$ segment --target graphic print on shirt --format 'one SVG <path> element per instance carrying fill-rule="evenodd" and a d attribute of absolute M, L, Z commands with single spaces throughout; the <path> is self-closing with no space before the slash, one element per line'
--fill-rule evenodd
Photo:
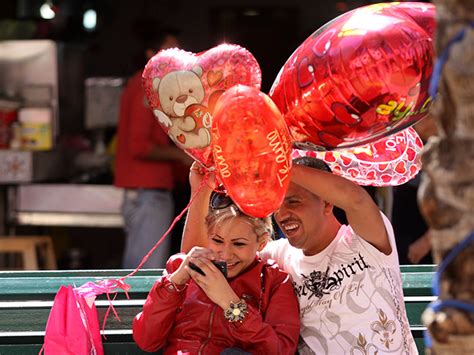
<path fill-rule="evenodd" d="M 315 270 L 311 271 L 309 275 L 301 274 L 303 281 L 303 285 L 298 285 L 295 281 L 293 284 L 298 297 L 307 296 L 308 300 L 314 297 L 319 298 L 329 294 L 333 291 L 337 290 L 342 286 L 342 281 L 346 278 L 350 278 L 355 274 L 363 272 L 365 269 L 370 267 L 365 261 L 363 256 L 359 253 L 358 257 L 354 257 L 354 262 L 345 264 L 340 264 L 340 267 L 334 271 L 330 273 L 328 267 L 325 272 Z"/>
<path fill-rule="evenodd" d="M 379 320 L 375 321 L 371 323 L 370 327 L 374 332 L 378 334 L 380 343 L 387 349 L 391 349 L 390 348 L 394 341 L 393 335 L 395 334 L 397 326 L 393 320 L 389 320 L 385 313 L 382 309 L 378 309 L 378 314 Z"/>
<path fill-rule="evenodd" d="M 367 342 L 365 336 L 361 333 L 360 332 L 357 338 L 357 345 L 356 345 L 352 348 L 351 349 L 350 354 L 353 355 L 360 355 L 358 354 L 365 355 L 378 354 L 378 348 L 372 343 Z"/>
<path fill-rule="evenodd" d="M 355 234 L 350 227 L 342 226 L 335 240 L 323 252 L 314 256 L 307 256 L 288 245 L 280 255 L 276 254 L 277 259 L 291 272 L 294 287 L 300 301 L 301 336 L 304 341 L 299 347 L 302 354 L 308 354 L 312 351 L 317 354 L 349 354 L 353 355 L 394 354 L 414 355 L 418 353 L 409 326 L 403 301 L 403 291 L 397 254 L 384 255 L 367 242 Z M 390 237 L 393 242 L 393 234 Z"/>

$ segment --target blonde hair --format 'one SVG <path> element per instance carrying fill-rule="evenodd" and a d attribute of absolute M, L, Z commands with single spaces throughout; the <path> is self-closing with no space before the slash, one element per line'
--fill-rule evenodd
<path fill-rule="evenodd" d="M 238 209 L 238 207 L 231 203 L 231 205 L 221 209 L 214 209 L 210 208 L 208 214 L 206 218 L 206 225 L 209 229 L 214 227 L 218 224 L 222 222 L 233 218 L 240 217 L 244 218 L 254 227 L 254 231 L 257 236 L 258 242 L 262 236 L 266 236 L 267 239 L 272 239 L 273 235 L 273 227 L 272 222 L 270 217 L 260 218 L 255 218 L 247 215 Z"/>

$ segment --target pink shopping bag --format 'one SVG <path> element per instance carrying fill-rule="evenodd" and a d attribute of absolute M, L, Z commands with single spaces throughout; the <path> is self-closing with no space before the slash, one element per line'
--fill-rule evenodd
<path fill-rule="evenodd" d="M 97 312 L 94 302 L 94 298 L 86 298 L 77 292 L 70 285 L 67 287 L 61 286 L 56 296 L 47 322 L 43 348 L 46 355 L 53 355 L 57 354 L 66 355 L 104 355 L 100 333 Z"/>

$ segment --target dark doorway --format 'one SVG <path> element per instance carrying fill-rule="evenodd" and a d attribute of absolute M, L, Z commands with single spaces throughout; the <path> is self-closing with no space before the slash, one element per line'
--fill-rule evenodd
<path fill-rule="evenodd" d="M 291 6 L 246 7 L 240 6 L 219 6 L 210 9 L 210 26 L 213 43 L 220 43 L 225 42 L 238 44 L 248 49 L 255 57 L 259 63 L 262 71 L 262 91 L 268 92 L 280 69 L 299 44 L 300 39 L 298 26 L 299 20 L 299 8 Z"/>

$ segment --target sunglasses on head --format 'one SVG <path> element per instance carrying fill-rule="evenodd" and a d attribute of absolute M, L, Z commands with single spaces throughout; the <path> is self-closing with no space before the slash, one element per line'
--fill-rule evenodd
<path fill-rule="evenodd" d="M 215 210 L 222 209 L 226 208 L 232 205 L 234 205 L 234 203 L 230 197 L 226 194 L 224 193 L 220 193 L 214 192 L 210 200 L 210 207 Z"/>

